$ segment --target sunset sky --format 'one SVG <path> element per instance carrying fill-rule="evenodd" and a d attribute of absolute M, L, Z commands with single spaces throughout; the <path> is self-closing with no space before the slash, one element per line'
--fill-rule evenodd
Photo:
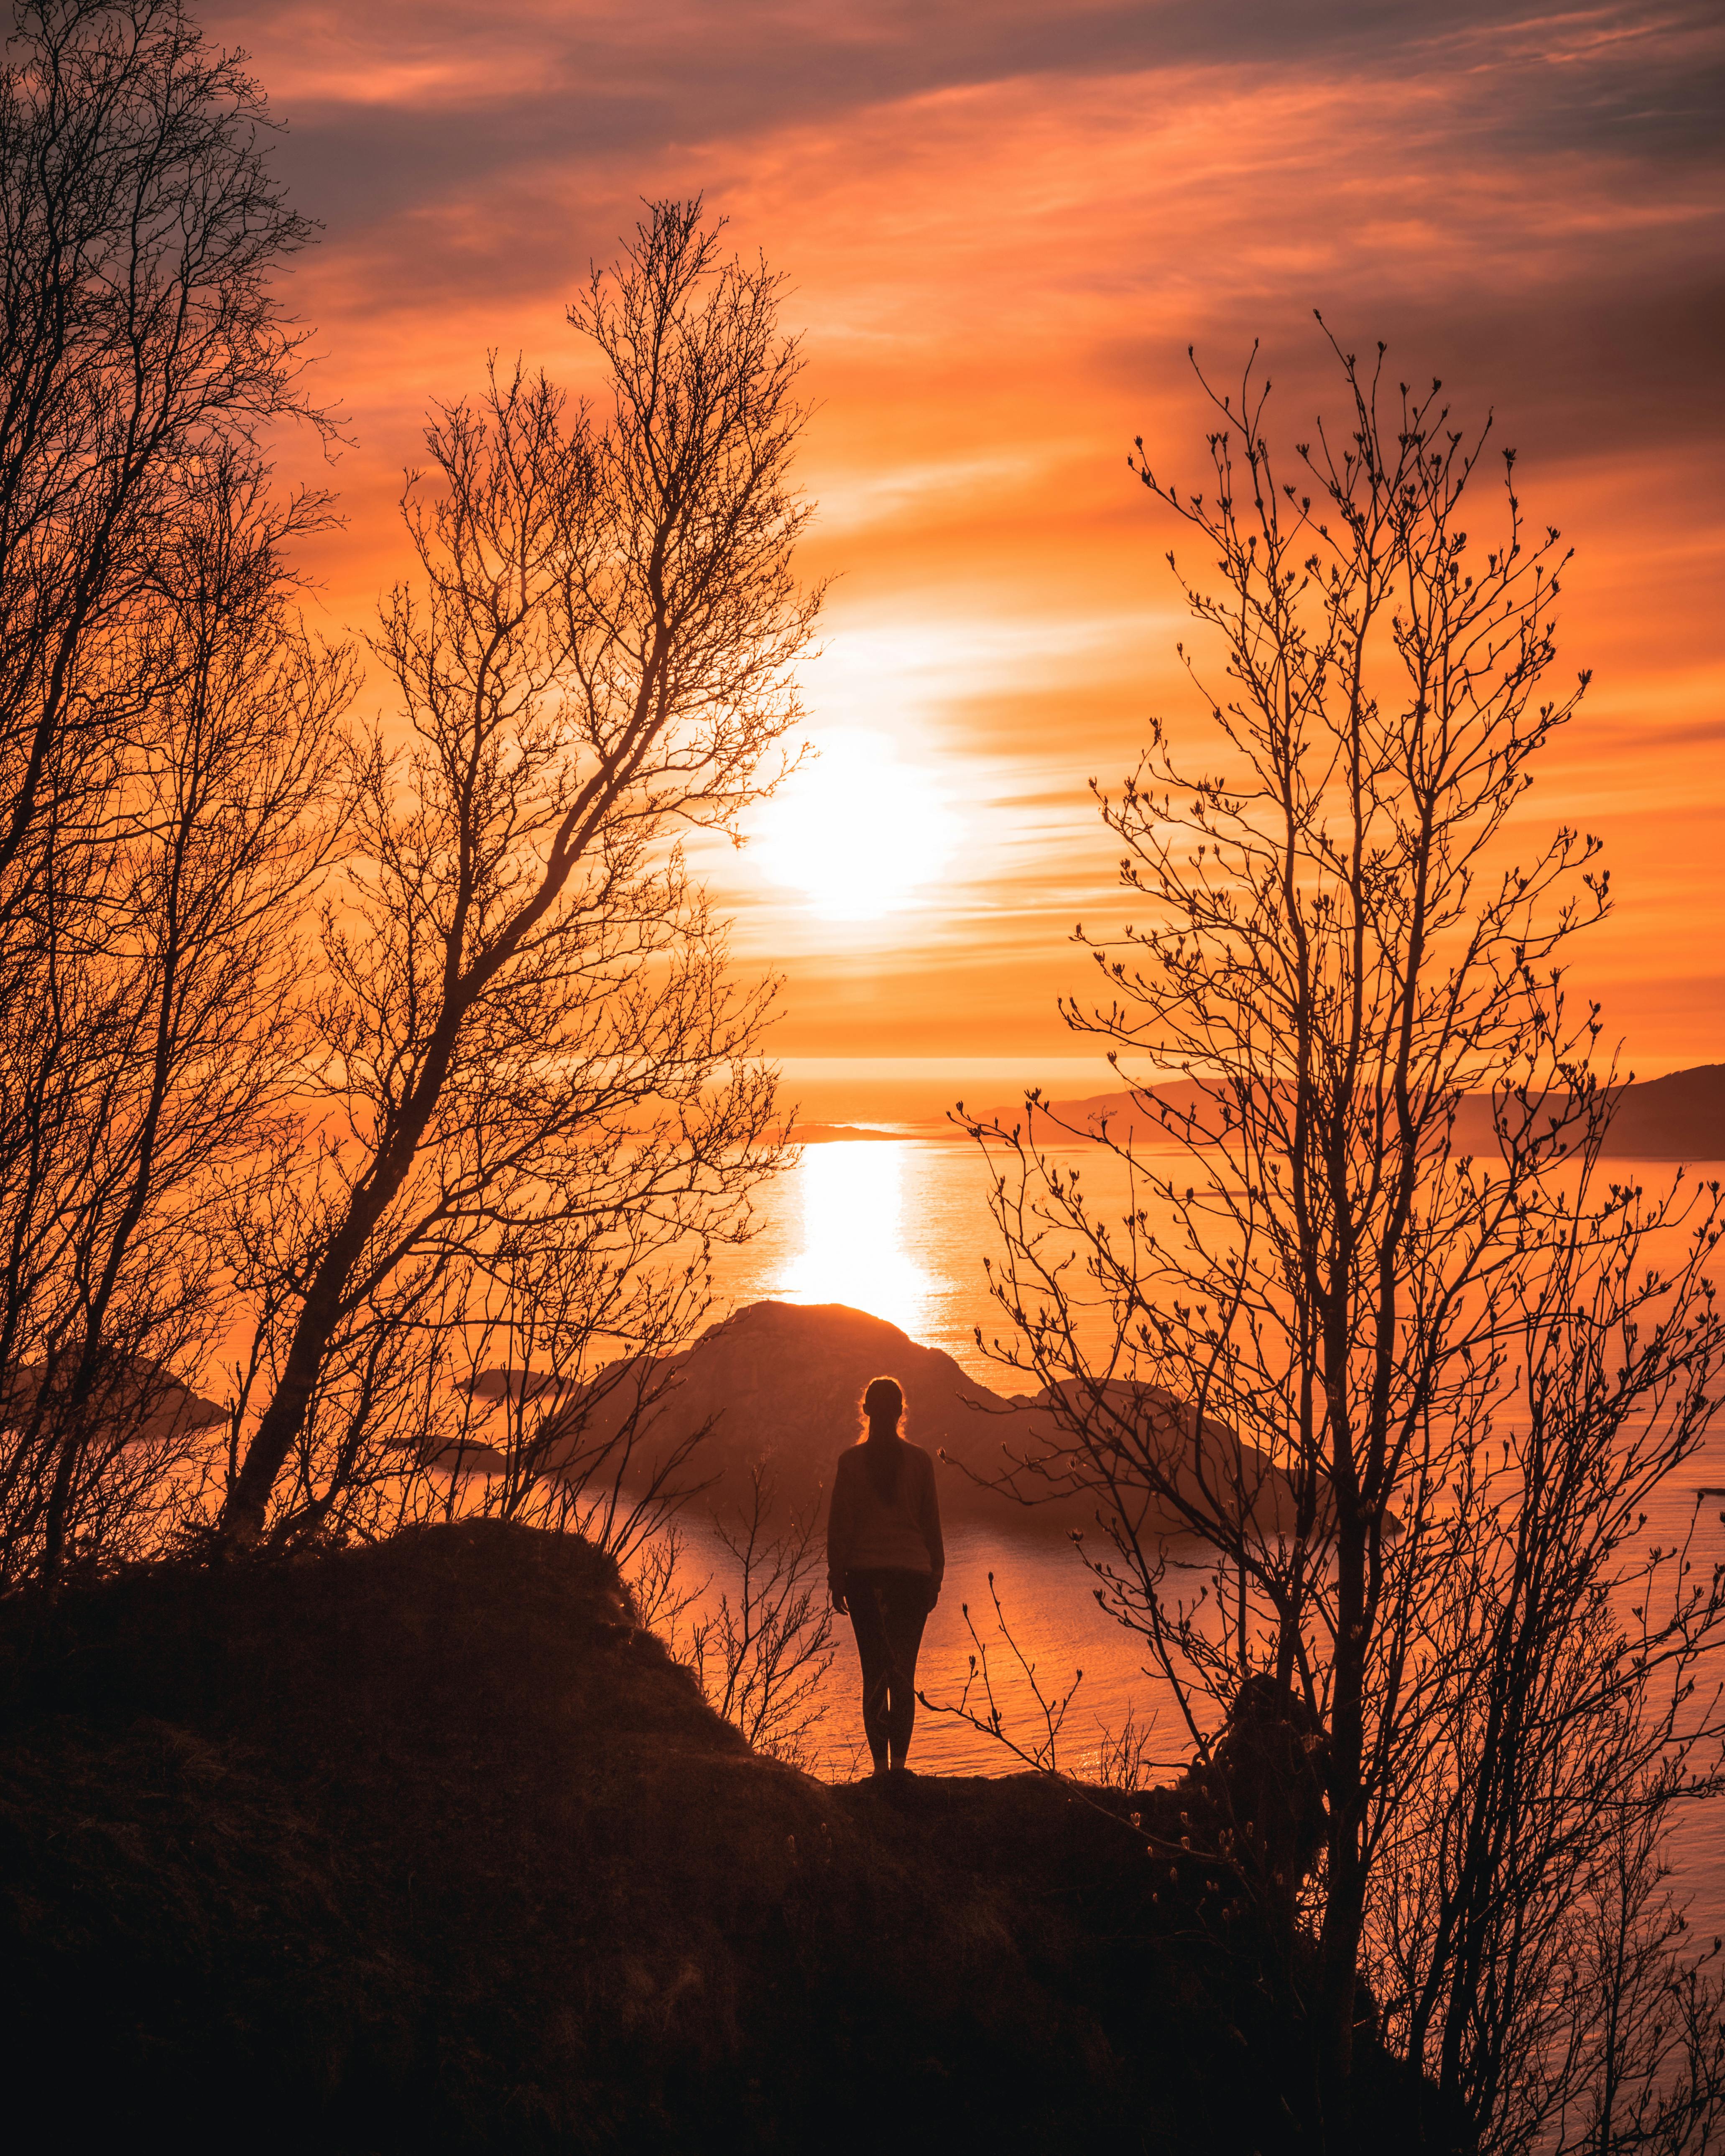
<path fill-rule="evenodd" d="M 804 332 L 812 421 L 800 473 L 821 508 L 804 566 L 837 579 L 804 695 L 821 760 L 800 799 L 717 872 L 743 958 L 785 972 L 784 1057 L 988 1059 L 1029 1068 L 1076 1052 L 1053 1004 L 1085 978 L 1070 925 L 1118 918 L 1111 846 L 1085 792 L 1133 762 L 1152 712 L 1201 744 L 1200 723 L 1173 655 L 1185 624 L 1163 557 L 1175 535 L 1125 466 L 1135 434 L 1168 470 L 1198 475 L 1203 424 L 1185 351 L 1233 375 L 1260 337 L 1290 436 L 1335 396 L 1312 307 L 1350 344 L 1384 338 L 1404 377 L 1442 376 L 1456 408 L 1519 449 L 1524 502 L 1574 542 L 1561 670 L 1594 667 L 1595 687 L 1532 797 L 1545 815 L 1602 832 L 1620 906 L 1578 967 L 1642 1073 L 1725 1056 L 1720 370 L 1725 20 L 1714 6 L 1436 9 L 1338 0 L 1153 5 L 855 0 L 846 6 L 569 0 L 321 7 L 254 1 L 203 16 L 214 37 L 244 44 L 290 132 L 279 156 L 298 205 L 326 228 L 293 280 L 292 306 L 319 331 L 320 385 L 353 437 L 333 474 L 350 521 L 313 559 L 328 626 L 364 627 L 378 590 L 403 567 L 393 503 L 426 400 L 474 389 L 488 347 L 522 352 L 576 388 L 592 377 L 563 311 L 590 258 L 608 259 L 644 197 L 695 192 L 793 280 L 786 321 Z M 850 919 L 849 863 L 874 855 L 886 911 Z"/>

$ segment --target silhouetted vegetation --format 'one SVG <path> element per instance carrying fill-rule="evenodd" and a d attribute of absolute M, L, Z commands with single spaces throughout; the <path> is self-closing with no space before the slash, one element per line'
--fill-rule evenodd
<path fill-rule="evenodd" d="M 1242 1910 L 1224 1943 L 1199 1912 L 1219 1902 L 1208 1866 L 1145 1853 L 1208 1818 L 1206 1784 L 1112 1799 L 1099 1811 L 1043 1776 L 826 1785 L 752 1750 L 655 1639 L 638 1629 L 613 1563 L 579 1540 L 493 1521 L 413 1530 L 375 1547 L 216 1568 L 159 1567 L 63 1596 L 20 1671 L 17 1605 L 0 1629 L 0 1980 L 8 2043 L 36 2086 L 75 2089 L 82 2135 L 157 2134 L 164 2117 L 189 2147 L 242 2133 L 249 2147 L 350 2149 L 996 2149 L 1083 2154 L 1100 2144 L 1235 2156 L 1286 2146 L 1303 2067 Z M 1418 2089 L 1368 2041 L 1362 2046 L 1372 2148 L 1406 2146 L 1420 2110 Z"/>
<path fill-rule="evenodd" d="M 267 1391 L 226 1497 L 225 1532 L 290 1537 L 398 1470 L 403 1409 L 429 1422 L 476 1281 L 503 1276 L 513 1296 L 575 1267 L 552 1297 L 588 1329 L 610 1290 L 603 1329 L 613 1353 L 654 1348 L 688 1317 L 686 1248 L 739 1222 L 773 1115 L 773 1079 L 752 1058 L 771 990 L 734 986 L 721 935 L 672 841 L 678 829 L 727 826 L 762 791 L 761 762 L 798 715 L 788 670 L 805 645 L 818 600 L 798 591 L 788 560 L 807 511 L 788 490 L 787 466 L 800 424 L 795 352 L 776 336 L 774 276 L 723 261 L 695 205 L 661 205 L 614 277 L 598 276 L 571 314 L 605 361 L 614 408 L 603 425 L 541 378 L 495 376 L 481 403 L 446 407 L 425 434 L 437 493 L 424 507 L 410 482 L 404 511 L 421 580 L 392 594 L 373 649 L 410 721 L 413 747 L 399 758 L 375 742 L 366 757 L 346 892 L 326 916 L 311 1071 L 340 1136 L 320 1152 L 290 1156 L 248 1248 L 245 1280 L 271 1315 L 253 1351 Z M 571 1378 L 565 1317 L 553 1376 Z"/>
<path fill-rule="evenodd" d="M 834 1658 L 834 1625 L 812 1515 L 780 1522 L 771 1467 L 762 1460 L 752 1471 L 747 1498 L 732 1515 L 721 1509 L 714 1519 L 717 1537 L 730 1562 L 729 1576 L 714 1609 L 693 1620 L 679 1651 L 715 1709 L 737 1727 L 757 1751 L 809 1768 L 826 1707 L 820 1688 Z"/>
<path fill-rule="evenodd" d="M 1012 1494 L 1105 1531 L 1086 1548 L 1105 1608 L 1147 1640 L 1197 1754 L 1175 1788 L 1147 1791 L 1143 1732 L 1122 1730 L 1088 1788 L 1060 1779 L 1059 1700 L 1011 1780 L 837 1790 L 803 1775 L 833 1625 L 811 1556 L 820 1486 L 731 1407 L 768 1371 L 778 1419 L 847 1433 L 873 1320 L 824 1330 L 765 1304 L 708 1332 L 710 1261 L 780 1159 L 765 981 L 740 981 L 683 842 L 736 824 L 788 770 L 820 591 L 797 581 L 800 356 L 769 268 L 727 256 L 700 202 L 659 202 L 568 311 L 603 386 L 590 403 L 518 361 L 433 410 L 401 503 L 406 561 L 364 646 L 388 715 L 356 721 L 362 651 L 307 631 L 297 553 L 336 514 L 328 493 L 279 485 L 272 458 L 336 441 L 276 280 L 315 234 L 272 177 L 263 92 L 172 0 L 48 0 L 18 9 L 0 83 L 0 1891 L 8 2030 L 37 2084 L 85 2092 L 84 2130 L 345 2148 L 923 2147 L 1697 2150 L 1725 2114 L 1720 1984 L 1661 1885 L 1671 1809 L 1717 1786 L 1718 1705 L 1698 1680 L 1725 1605 L 1684 1544 L 1644 1551 L 1645 1512 L 1701 1440 L 1725 1341 L 1709 1283 L 1718 1192 L 1653 1200 L 1601 1173 L 1615 1082 L 1562 984 L 1566 942 L 1608 903 L 1593 841 L 1572 831 L 1508 866 L 1527 768 L 1580 693 L 1543 702 L 1563 552 L 1507 502 L 1495 549 L 1461 528 L 1483 442 L 1345 357 L 1348 427 L 1277 479 L 1255 390 L 1219 403 L 1209 498 L 1141 475 L 1219 562 L 1187 598 L 1224 649 L 1220 764 L 1185 773 L 1163 742 L 1106 814 L 1148 917 L 1099 957 L 1110 1001 L 1070 1021 L 1189 1082 L 1136 1105 L 1191 1157 L 1180 1176 L 1117 1143 L 1178 1229 L 1100 1220 L 1031 1128 L 990 1132 L 1010 1361 L 1041 1381 L 988 1428 L 951 1358 L 903 1343 L 923 1430 L 1014 1434 Z M 710 1495 L 727 1576 L 695 1618 L 675 1516 Z M 1215 1561 L 1195 1602 L 1168 1571 L 1168 1530 L 1196 1533 Z M 981 1649 L 963 1712 L 1002 1734 Z"/>
<path fill-rule="evenodd" d="M 783 766 L 772 753 L 798 716 L 789 674 L 819 604 L 789 567 L 807 509 L 790 490 L 798 355 L 776 331 L 777 277 L 723 255 L 697 204 L 657 204 L 614 271 L 596 270 L 569 313 L 605 370 L 602 411 L 517 367 L 434 413 L 403 506 L 416 574 L 388 598 L 370 647 L 400 710 L 370 737 L 347 723 L 359 665 L 300 626 L 293 544 L 331 516 L 327 496 L 276 490 L 265 445 L 295 421 L 327 436 L 271 278 L 312 235 L 270 177 L 262 92 L 168 0 L 25 9 L 0 88 L 0 205 L 8 238 L 0 355 L 0 1238 L 9 1260 L 0 1295 L 0 1580 L 44 1586 L 212 1532 L 225 1542 L 367 1536 L 452 1507 L 488 1354 L 521 1357 L 498 1476 L 458 1493 L 511 1517 L 562 1517 L 626 1554 L 660 1527 L 683 1483 L 619 1498 L 653 1362 L 701 1320 L 711 1241 L 742 1231 L 750 1188 L 772 1165 L 773 1081 L 754 1055 L 771 986 L 739 985 L 677 834 L 729 825 Z M 579 1459 L 581 1425 L 634 1377 L 631 1409 Z"/>
<path fill-rule="evenodd" d="M 111 9 L 56 1 L 24 12 L 0 83 L 0 214 L 6 243 L 0 301 L 0 1578 L 9 1584 L 138 1553 L 157 1542 L 197 1460 L 198 1420 L 172 1373 L 198 1368 L 233 1315 L 233 1286 L 219 1254 L 228 1215 L 257 1194 L 259 1157 L 282 1106 L 301 1012 L 296 956 L 298 918 L 335 842 L 347 760 L 337 723 L 354 686 L 350 660 L 305 635 L 295 609 L 291 544 L 329 515 L 321 495 L 271 493 L 263 433 L 290 419 L 325 426 L 304 393 L 301 332 L 280 313 L 270 278 L 311 235 L 269 177 L 257 87 L 160 0 Z"/>
<path fill-rule="evenodd" d="M 1013 1330 L 993 1351 L 1048 1387 L 1062 1431 L 1012 1471 L 1019 1494 L 1086 1497 L 1102 1537 L 1085 1545 L 1103 1607 L 1142 1636 L 1205 1758 L 1246 1689 L 1268 1681 L 1321 1731 L 1328 1824 L 1322 1865 L 1301 1902 L 1319 1958 L 1301 1997 L 1322 2090 L 1324 2145 L 1346 2144 L 1356 2032 L 1373 2025 L 1435 2081 L 1483 2149 L 1700 2149 L 1725 2113 L 1725 2029 L 1714 1954 L 1691 1954 L 1657 1866 L 1672 1807 L 1719 1789 L 1719 1699 L 1702 1665 L 1725 1623 L 1725 1582 L 1693 1568 L 1688 1538 L 1647 1548 L 1647 1509 L 1702 1440 L 1725 1342 L 1709 1276 L 1721 1227 L 1717 1186 L 1653 1198 L 1600 1168 L 1614 1091 L 1593 1063 L 1602 1018 L 1565 993 L 1568 946 L 1609 904 L 1596 840 L 1569 829 L 1531 843 L 1521 806 L 1535 760 L 1586 686 L 1548 693 L 1563 549 L 1557 530 L 1529 527 L 1507 453 L 1496 536 L 1482 539 L 1485 437 L 1454 428 L 1440 395 L 1385 380 L 1383 349 L 1364 367 L 1340 352 L 1345 417 L 1281 461 L 1266 430 L 1266 382 L 1215 397 L 1209 491 L 1184 491 L 1135 460 L 1142 483 L 1197 536 L 1206 564 L 1184 595 L 1212 643 L 1187 662 L 1216 728 L 1212 762 L 1177 760 L 1159 722 L 1142 769 L 1101 806 L 1137 916 L 1122 939 L 1091 938 L 1107 999 L 1065 1010 L 1073 1028 L 1183 1081 L 1172 1096 L 1134 1093 L 1135 1139 L 1036 1113 L 1010 1131 L 970 1126 L 988 1150 L 1002 1245 L 994 1288 Z M 1129 1214 L 1100 1218 L 1051 1142 L 1110 1145 L 1133 1178 Z M 1269 1908 L 1293 1883 L 1235 1820 L 1229 1831 L 1241 1881 Z M 1173 1510 L 1215 1555 L 1202 1591 L 1170 1563 L 1156 1518 Z M 1266 1522 L 1258 1484 L 1285 1475 L 1295 1510 Z M 1491 1103 L 1485 1143 L 1457 1140 L 1467 1096 Z M 1248 1441 L 1231 1452 L 1208 1439 L 1212 1421 Z"/>

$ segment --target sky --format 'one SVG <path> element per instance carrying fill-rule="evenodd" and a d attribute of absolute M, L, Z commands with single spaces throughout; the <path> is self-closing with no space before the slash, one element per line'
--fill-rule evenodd
<path fill-rule="evenodd" d="M 517 352 L 577 388 L 590 377 L 564 310 L 592 259 L 610 259 L 649 198 L 701 192 L 737 246 L 784 271 L 813 405 L 798 476 L 819 505 L 803 567 L 833 581 L 821 649 L 801 684 L 817 761 L 798 797 L 712 870 L 742 965 L 784 977 L 774 1052 L 805 1074 L 863 1057 L 908 1068 L 1081 1069 L 1055 1006 L 1088 980 L 1070 931 L 1122 918 L 1112 844 L 1086 790 L 1132 767 L 1153 715 L 1201 751 L 1204 722 L 1173 653 L 1187 627 L 1164 556 L 1178 535 L 1126 467 L 1139 434 L 1159 470 L 1198 476 L 1205 419 L 1188 347 L 1219 377 L 1237 377 L 1256 339 L 1291 439 L 1337 389 L 1315 307 L 1351 346 L 1384 338 L 1402 379 L 1442 377 L 1454 410 L 1517 449 L 1523 504 L 1571 541 L 1559 670 L 1594 670 L 1581 717 L 1542 761 L 1534 808 L 1604 836 L 1618 909 L 1575 962 L 1640 1073 L 1725 1058 L 1725 682 L 1720 293 L 1725 277 L 1725 17 L 1715 5 L 1437 9 L 1349 0 L 1102 1 L 525 0 L 331 7 L 254 0 L 203 13 L 213 36 L 244 47 L 288 130 L 276 154 L 296 204 L 325 228 L 294 272 L 290 305 L 317 333 L 317 394 L 341 409 L 349 440 L 332 474 L 347 520 L 310 561 L 326 626 L 360 630 L 404 559 L 394 504 L 426 403 L 476 388 L 488 349 Z M 875 912 L 859 919 L 844 894 L 873 861 Z"/>

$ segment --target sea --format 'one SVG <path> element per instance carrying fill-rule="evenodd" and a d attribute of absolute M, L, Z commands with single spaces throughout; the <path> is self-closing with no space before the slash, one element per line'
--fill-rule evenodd
<path fill-rule="evenodd" d="M 950 1539 L 945 1592 L 927 1626 L 917 1677 L 929 1705 L 919 1711 L 912 1763 L 923 1773 L 999 1775 L 1037 1762 L 1090 1779 L 1123 1739 L 1137 1745 L 1147 1780 L 1173 1779 L 1191 1757 L 1183 1723 L 1136 1637 L 1098 1608 L 1092 1577 L 1070 1544 L 973 1531 Z M 944 1349 L 973 1376 L 1001 1394 L 1034 1389 L 978 1344 L 1009 1333 L 989 1290 L 985 1260 L 996 1245 L 986 1158 L 963 1140 L 885 1125 L 865 1136 L 813 1143 L 760 1194 L 758 1234 L 723 1255 L 716 1285 L 720 1311 L 766 1298 L 812 1304 L 843 1303 L 889 1321 L 916 1341 Z M 1645 1537 L 1666 1548 L 1691 1530 L 1696 1572 L 1725 1559 L 1721 1491 L 1725 1486 L 1725 1412 L 1705 1446 L 1651 1508 Z M 1725 1933 L 1725 1799 L 1691 1809 L 1673 1834 L 1669 1857 L 1697 1935 Z M 815 1771 L 839 1778 L 865 1769 L 854 1648 L 841 1621 L 811 1743 Z M 686 1518 L 685 1574 L 701 1590 L 694 1617 L 724 1591 L 729 1560 L 702 1521 Z M 1096 1210 L 1125 1209 L 1126 1172 L 1116 1158 L 1093 1146 L 1056 1158 L 1081 1169 Z M 1613 1175 L 1655 1191 L 1671 1183 L 1671 1163 L 1612 1163 Z M 1202 1552 L 1171 1548 L 1171 1557 L 1200 1573 Z M 1704 1163 L 1689 1174 L 1725 1178 L 1725 1164 Z M 975 1725 L 999 1708 L 1000 1735 Z M 978 1688 L 985 1668 L 993 1700 Z"/>

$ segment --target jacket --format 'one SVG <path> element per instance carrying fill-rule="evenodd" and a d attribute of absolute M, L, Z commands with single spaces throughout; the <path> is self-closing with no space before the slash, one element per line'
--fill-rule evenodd
<path fill-rule="evenodd" d="M 846 1573 L 855 1570 L 894 1569 L 929 1573 L 932 1592 L 938 1592 L 944 1569 L 944 1552 L 932 1460 L 922 1448 L 900 1440 L 896 1476 L 891 1495 L 884 1500 L 876 1491 L 870 1465 L 866 1439 L 842 1453 L 837 1463 L 829 1512 L 827 1537 L 829 1582 L 838 1589 Z"/>

